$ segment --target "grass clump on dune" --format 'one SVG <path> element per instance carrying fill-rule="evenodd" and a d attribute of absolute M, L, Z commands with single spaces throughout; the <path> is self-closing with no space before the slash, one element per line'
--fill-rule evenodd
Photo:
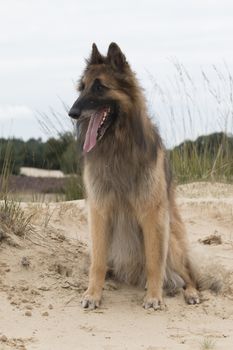
<path fill-rule="evenodd" d="M 4 240 L 13 245 L 18 245 L 13 237 L 13 236 L 24 237 L 28 235 L 32 230 L 33 228 L 31 223 L 32 215 L 29 216 L 25 214 L 23 210 L 20 206 L 20 203 L 9 199 L 8 192 L 9 179 L 11 174 L 13 165 L 12 154 L 12 144 L 10 139 L 4 150 L 5 151 L 2 164 L 1 165 L 1 170 L 0 193 L 0 243 Z"/>

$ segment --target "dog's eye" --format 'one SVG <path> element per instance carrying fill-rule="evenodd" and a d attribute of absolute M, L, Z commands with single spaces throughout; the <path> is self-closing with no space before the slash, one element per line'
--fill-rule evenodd
<path fill-rule="evenodd" d="M 97 85 L 96 86 L 96 90 L 98 91 L 102 91 L 103 90 L 103 86 L 99 84 Z"/>
<path fill-rule="evenodd" d="M 93 92 L 100 93 L 104 92 L 104 91 L 106 88 L 104 85 L 103 86 L 99 79 L 96 79 L 92 87 Z"/>

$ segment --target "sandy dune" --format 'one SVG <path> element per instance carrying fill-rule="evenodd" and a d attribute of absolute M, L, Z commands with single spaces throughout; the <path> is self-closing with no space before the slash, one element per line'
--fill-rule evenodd
<path fill-rule="evenodd" d="M 64 173 L 62 171 L 58 170 L 49 170 L 36 168 L 30 167 L 21 167 L 20 170 L 20 175 L 36 177 L 48 177 L 57 178 L 61 178 L 65 177 Z"/>
<path fill-rule="evenodd" d="M 26 203 L 22 204 L 26 212 L 33 214 L 34 232 L 24 238 L 13 237 L 11 245 L 3 240 L 0 244 L 0 350 L 14 349 L 41 350 L 109 349 L 184 350 L 212 349 L 233 350 L 233 185 L 198 183 L 178 186 L 178 202 L 188 230 L 192 247 L 201 265 L 208 263 L 213 269 L 212 273 L 221 275 L 224 283 L 222 292 L 217 296 L 205 290 L 202 294 L 202 303 L 197 306 L 189 306 L 185 304 L 181 293 L 174 297 L 164 297 L 168 308 L 164 311 L 145 311 L 141 306 L 144 293 L 142 289 L 127 286 L 111 281 L 106 282 L 102 307 L 94 311 L 84 311 L 80 305 L 80 297 L 87 285 L 87 248 L 88 240 L 85 201 L 46 204 Z M 220 237 L 218 244 L 204 245 L 201 240 L 212 235 Z M 208 348 L 204 348 L 204 343 L 210 344 Z"/>

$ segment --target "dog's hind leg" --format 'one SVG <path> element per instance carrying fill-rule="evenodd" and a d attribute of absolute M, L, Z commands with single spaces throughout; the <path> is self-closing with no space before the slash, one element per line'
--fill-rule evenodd
<path fill-rule="evenodd" d="M 195 276 L 195 271 L 190 258 L 189 255 L 188 243 L 186 237 L 186 233 L 184 225 L 175 205 L 173 208 L 173 213 L 170 225 L 171 232 L 168 256 L 168 269 L 172 270 L 182 278 L 184 282 L 184 295 L 185 301 L 189 304 L 196 304 L 200 303 L 199 294 L 197 290 L 197 284 Z"/>

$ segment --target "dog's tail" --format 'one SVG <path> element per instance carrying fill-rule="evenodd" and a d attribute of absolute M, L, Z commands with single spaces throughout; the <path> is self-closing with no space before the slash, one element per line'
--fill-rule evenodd
<path fill-rule="evenodd" d="M 221 293 L 223 291 L 225 278 L 226 280 L 227 273 L 223 266 L 215 263 L 211 264 L 212 263 L 208 263 L 207 265 L 199 267 L 195 277 L 196 278 L 197 288 L 200 291 L 209 290 L 217 294 Z"/>
<path fill-rule="evenodd" d="M 226 284 L 230 284 L 226 281 L 229 281 L 229 273 L 224 267 L 224 266 L 217 262 L 213 262 L 213 258 L 207 257 L 205 252 L 197 251 L 192 251 L 189 258 L 190 262 L 192 278 L 196 283 L 197 288 L 200 292 L 205 290 L 209 290 L 217 294 L 224 292 L 226 288 Z M 167 266 L 164 283 L 164 288 L 167 295 L 175 295 L 181 288 L 185 287 L 185 283 L 178 273 L 174 272 L 174 270 Z"/>
<path fill-rule="evenodd" d="M 209 290 L 217 294 L 225 292 L 226 288 L 227 281 L 229 278 L 229 272 L 219 260 L 214 256 L 209 254 L 204 247 L 199 246 L 192 249 L 190 256 L 190 260 L 191 262 L 195 280 L 197 285 L 197 290 L 202 291 Z"/>

